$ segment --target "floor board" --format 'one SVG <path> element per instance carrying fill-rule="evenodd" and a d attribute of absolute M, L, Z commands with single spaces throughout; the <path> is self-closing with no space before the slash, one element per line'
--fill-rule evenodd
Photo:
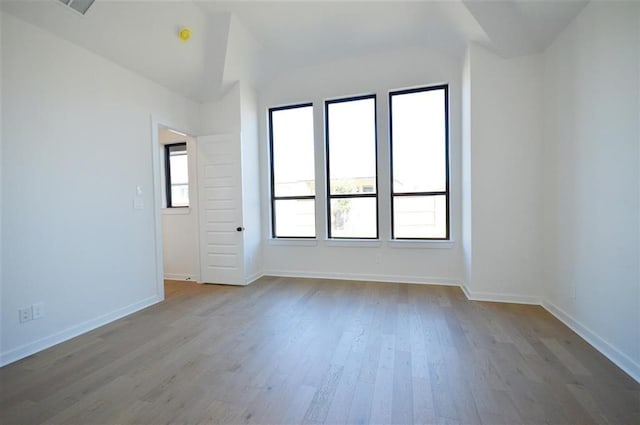
<path fill-rule="evenodd" d="M 0 369 L 0 424 L 58 423 L 63 424 L 160 424 L 164 423 L 261 424 L 292 423 L 315 424 L 369 423 L 388 424 L 640 424 L 640 385 L 542 308 L 533 306 L 468 301 L 457 287 L 265 277 L 245 288 L 166 281 L 166 301 Z"/>

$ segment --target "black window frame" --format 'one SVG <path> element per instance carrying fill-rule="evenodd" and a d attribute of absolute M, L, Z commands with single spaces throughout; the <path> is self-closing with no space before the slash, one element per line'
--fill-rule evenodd
<path fill-rule="evenodd" d="M 172 200 L 172 189 L 171 176 L 170 153 L 172 147 L 180 146 L 184 147 L 185 153 L 188 159 L 187 142 L 180 142 L 176 143 L 164 144 L 165 168 L 165 188 L 166 204 L 166 208 L 189 208 L 191 205 L 184 205 L 174 206 Z M 191 200 L 189 200 L 189 204 L 191 204 Z"/>
<path fill-rule="evenodd" d="M 373 94 L 362 95 L 333 99 L 325 100 L 324 105 L 324 122 L 325 126 L 324 130 L 325 148 L 326 186 L 326 195 L 327 233 L 328 239 L 343 240 L 379 240 L 380 236 L 379 191 L 378 178 L 379 180 L 378 163 L 378 125 L 377 96 L 374 92 Z M 376 173 L 375 180 L 375 193 L 366 192 L 355 194 L 347 194 L 331 195 L 331 189 L 329 135 L 329 105 L 339 103 L 343 103 L 353 101 L 364 100 L 367 99 L 374 99 L 374 131 L 375 169 Z M 332 235 L 331 230 L 331 199 L 348 199 L 351 198 L 375 198 L 376 202 L 376 237 L 337 237 Z"/>
<path fill-rule="evenodd" d="M 390 174 L 391 240 L 426 240 L 449 241 L 451 237 L 450 230 L 450 182 L 449 123 L 449 84 L 441 84 L 438 85 L 390 91 L 388 99 L 389 119 L 389 142 Z M 392 100 L 393 96 L 430 91 L 444 90 L 445 134 L 445 191 L 417 192 L 408 192 L 394 193 L 393 150 L 393 115 Z M 446 221 L 446 233 L 445 237 L 437 238 L 431 238 L 409 237 L 399 238 L 395 237 L 395 214 L 394 203 L 395 197 L 414 196 L 441 196 L 445 195 Z"/>
<path fill-rule="evenodd" d="M 275 205 L 278 200 L 314 200 L 314 212 L 316 205 L 316 194 L 303 196 L 275 196 L 275 189 L 274 159 L 273 132 L 273 112 L 298 108 L 311 107 L 313 112 L 313 102 L 304 103 L 268 108 L 269 142 L 270 183 L 271 209 L 271 237 L 274 239 L 317 239 L 317 220 L 314 224 L 314 236 L 277 236 L 276 221 L 276 212 Z M 315 133 L 314 135 L 314 163 L 315 161 Z"/>

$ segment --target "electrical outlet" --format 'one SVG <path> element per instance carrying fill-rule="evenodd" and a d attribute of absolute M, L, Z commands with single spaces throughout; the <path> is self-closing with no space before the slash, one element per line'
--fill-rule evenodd
<path fill-rule="evenodd" d="M 34 320 L 42 318 L 44 315 L 44 303 L 36 303 L 31 306 L 32 315 L 32 319 Z"/>
<path fill-rule="evenodd" d="M 32 311 L 30 307 L 28 308 L 20 309 L 18 310 L 19 316 L 19 321 L 20 323 L 24 323 L 32 320 Z"/>

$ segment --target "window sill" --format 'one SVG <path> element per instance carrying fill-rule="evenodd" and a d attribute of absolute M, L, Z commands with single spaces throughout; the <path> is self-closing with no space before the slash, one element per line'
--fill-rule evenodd
<path fill-rule="evenodd" d="M 450 240 L 391 240 L 387 242 L 390 248 L 415 249 L 451 249 L 454 245 L 454 241 Z"/>
<path fill-rule="evenodd" d="M 451 240 L 386 240 L 384 244 L 390 248 L 409 249 L 450 249 L 454 247 L 455 243 Z M 378 248 L 383 246 L 383 240 L 378 239 L 324 239 L 323 244 L 328 247 L 347 247 L 370 248 Z M 268 245 L 275 246 L 289 246 L 312 247 L 318 246 L 318 239 L 294 238 L 271 238 L 267 240 Z"/>
<path fill-rule="evenodd" d="M 161 211 L 161 215 L 186 215 L 190 214 L 191 207 L 179 207 L 177 208 L 162 208 Z"/>
<path fill-rule="evenodd" d="M 324 241 L 326 246 L 333 247 L 371 247 L 373 248 L 381 246 L 381 241 L 378 239 L 327 239 Z"/>
<path fill-rule="evenodd" d="M 317 246 L 317 239 L 308 238 L 310 239 L 302 238 L 271 238 L 267 240 L 269 245 L 278 246 Z"/>

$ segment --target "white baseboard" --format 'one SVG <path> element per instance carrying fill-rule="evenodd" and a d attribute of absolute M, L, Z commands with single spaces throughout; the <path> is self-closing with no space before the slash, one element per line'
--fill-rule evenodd
<path fill-rule="evenodd" d="M 640 383 L 640 365 L 628 356 L 620 351 L 604 339 L 574 318 L 566 312 L 547 300 L 540 303 L 547 311 L 558 319 L 610 360 L 638 382 Z"/>
<path fill-rule="evenodd" d="M 635 380 L 640 383 L 640 365 L 634 361 L 628 356 L 620 351 L 594 332 L 567 313 L 549 301 L 537 297 L 490 293 L 470 291 L 466 285 L 460 285 L 467 299 L 475 301 L 483 301 L 512 303 L 534 305 L 538 305 L 542 307 L 577 334 L 621 369 Z"/>
<path fill-rule="evenodd" d="M 466 285 L 462 285 L 463 292 L 464 292 L 467 299 L 474 301 L 500 302 L 505 303 L 511 303 L 533 305 L 541 305 L 541 301 L 540 297 L 532 296 L 526 296 L 510 294 L 504 294 L 484 292 L 470 291 Z"/>
<path fill-rule="evenodd" d="M 164 279 L 167 280 L 188 281 L 198 282 L 198 277 L 194 275 L 190 274 L 182 274 L 164 273 Z"/>
<path fill-rule="evenodd" d="M 263 277 L 263 273 L 262 272 L 259 272 L 255 273 L 246 278 L 245 283 L 246 281 L 246 285 L 248 285 Z"/>
<path fill-rule="evenodd" d="M 471 300 L 471 296 L 469 291 L 466 285 L 465 284 L 461 284 L 460 286 L 464 294 L 468 300 Z"/>
<path fill-rule="evenodd" d="M 35 341 L 5 352 L 0 353 L 0 367 L 14 362 L 58 344 L 107 324 L 162 301 L 161 297 L 156 294 L 150 297 L 111 312 L 70 327 L 66 329 Z"/>
<path fill-rule="evenodd" d="M 331 279 L 340 280 L 368 281 L 375 282 L 398 283 L 420 284 L 449 286 L 462 286 L 459 281 L 443 278 L 435 278 L 411 276 L 374 275 L 362 274 L 340 273 L 294 271 L 270 270 L 263 273 L 266 276 L 305 278 Z"/>

